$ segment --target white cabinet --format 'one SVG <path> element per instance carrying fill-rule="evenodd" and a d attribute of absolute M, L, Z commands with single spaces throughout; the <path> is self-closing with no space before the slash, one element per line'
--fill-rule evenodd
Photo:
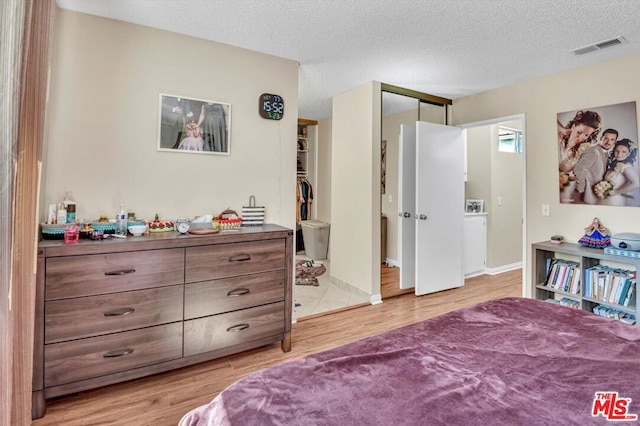
<path fill-rule="evenodd" d="M 486 264 L 486 213 L 477 213 L 473 214 L 465 214 L 463 233 L 463 270 L 466 277 L 472 275 L 477 275 L 484 273 Z"/>

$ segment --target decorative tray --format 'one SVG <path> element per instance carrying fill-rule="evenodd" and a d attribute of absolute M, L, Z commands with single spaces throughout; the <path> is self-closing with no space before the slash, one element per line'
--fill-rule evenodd
<path fill-rule="evenodd" d="M 41 223 L 41 231 L 43 239 L 50 240 L 60 240 L 64 239 L 65 228 L 66 224 L 49 224 Z"/>
<path fill-rule="evenodd" d="M 102 231 L 107 234 L 111 233 L 115 233 L 116 229 L 116 223 L 114 222 L 99 222 L 95 221 L 97 222 L 90 222 L 90 227 L 94 229 L 96 231 Z"/>
<path fill-rule="evenodd" d="M 191 229 L 187 232 L 190 234 L 201 235 L 216 234 L 220 232 L 220 230 L 219 229 L 207 228 L 194 228 L 196 229 Z"/>

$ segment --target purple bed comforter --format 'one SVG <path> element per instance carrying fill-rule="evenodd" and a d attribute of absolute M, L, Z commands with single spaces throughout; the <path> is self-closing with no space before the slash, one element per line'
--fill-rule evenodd
<path fill-rule="evenodd" d="M 618 392 L 618 398 L 630 398 L 626 405 L 626 414 L 640 414 L 640 327 L 627 325 L 586 312 L 526 298 L 503 298 L 462 309 L 336 348 L 277 365 L 251 374 L 225 389 L 212 402 L 188 412 L 180 421 L 180 426 L 195 425 L 297 425 L 566 425 L 611 424 L 605 417 L 607 402 L 598 403 L 598 416 L 592 416 L 595 392 Z M 613 424 L 640 424 L 636 421 L 618 421 Z"/>

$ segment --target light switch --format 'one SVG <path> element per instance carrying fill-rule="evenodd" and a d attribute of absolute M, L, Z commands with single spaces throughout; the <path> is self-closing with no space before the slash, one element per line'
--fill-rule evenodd
<path fill-rule="evenodd" d="M 543 204 L 542 207 L 542 215 L 545 216 L 550 216 L 550 206 L 547 204 Z"/>
<path fill-rule="evenodd" d="M 388 203 L 392 203 L 392 195 L 388 195 Z"/>
<path fill-rule="evenodd" d="M 502 206 L 502 197 L 500 196 L 498 196 L 497 201 L 498 206 Z"/>

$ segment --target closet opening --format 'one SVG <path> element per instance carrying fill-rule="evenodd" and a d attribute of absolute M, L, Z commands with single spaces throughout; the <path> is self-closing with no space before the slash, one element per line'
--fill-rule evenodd
<path fill-rule="evenodd" d="M 414 212 L 405 205 L 403 209 L 399 188 L 399 153 L 400 129 L 402 125 L 415 125 L 417 121 L 427 122 L 446 125 L 449 121 L 449 107 L 453 102 L 448 99 L 400 87 L 382 83 L 381 88 L 381 151 L 380 155 L 381 181 L 380 191 L 381 243 L 380 294 L 382 299 L 414 291 L 413 287 L 409 288 L 400 288 L 400 258 L 402 250 L 398 243 L 399 235 L 400 221 L 412 222 Z"/>

